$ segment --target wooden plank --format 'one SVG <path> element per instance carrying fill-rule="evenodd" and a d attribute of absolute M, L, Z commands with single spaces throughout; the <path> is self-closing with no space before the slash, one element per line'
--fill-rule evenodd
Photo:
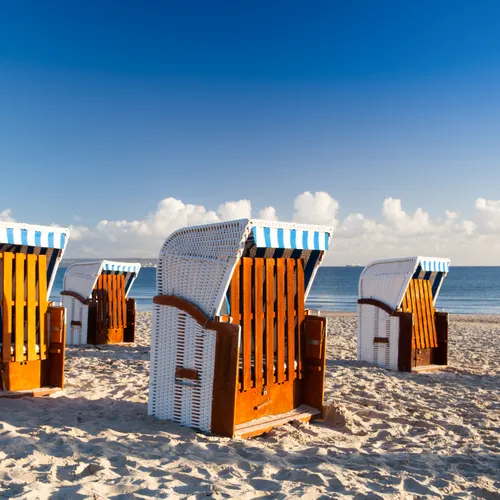
<path fill-rule="evenodd" d="M 265 328 L 266 350 L 266 385 L 269 386 L 274 383 L 274 304 L 274 259 L 265 259 L 265 266 L 266 278 L 265 282 L 266 294 L 265 317 Z"/>
<path fill-rule="evenodd" d="M 426 349 L 425 336 L 425 331 L 423 321 L 423 317 L 421 304 L 421 300 L 419 286 L 420 280 L 416 279 L 412 279 L 413 285 L 414 294 L 416 310 L 415 324 L 418 325 L 418 329 L 420 338 L 420 344 L 422 349 Z"/>
<path fill-rule="evenodd" d="M 113 288 L 111 296 L 112 306 L 112 311 L 114 327 L 112 328 L 119 328 L 120 324 L 118 318 L 118 275 L 114 274 L 111 275 L 112 281 L 112 286 Z"/>
<path fill-rule="evenodd" d="M 425 284 L 427 300 L 427 313 L 429 329 L 430 347 L 434 348 L 438 347 L 437 334 L 436 326 L 435 322 L 434 307 L 433 302 L 432 289 L 430 281 L 426 281 Z"/>
<path fill-rule="evenodd" d="M 263 296 L 264 292 L 264 261 L 261 257 L 254 260 L 254 321 L 255 343 L 254 349 L 255 381 L 255 387 L 262 387 L 263 383 L 263 357 L 264 355 L 263 342 L 264 300 Z"/>
<path fill-rule="evenodd" d="M 425 348 L 430 347 L 430 341 L 428 327 L 428 322 L 426 306 L 426 300 L 427 298 L 425 294 L 424 289 L 423 283 L 428 281 L 427 280 L 415 280 L 416 286 L 418 290 L 419 302 L 422 330 L 422 342 Z"/>
<path fill-rule="evenodd" d="M 12 307 L 13 303 L 12 296 L 12 274 L 14 255 L 11 253 L 4 253 L 2 257 L 3 265 L 2 306 L 2 333 L 3 331 L 2 340 L 2 362 L 11 362 L 11 353 L 10 348 L 12 341 Z"/>
<path fill-rule="evenodd" d="M 232 323 L 236 324 L 240 324 L 240 280 L 241 258 L 236 265 L 231 281 L 230 288 L 230 315 L 233 319 Z"/>
<path fill-rule="evenodd" d="M 297 370 L 298 372 L 298 378 L 303 378 L 303 333 L 305 314 L 305 302 L 304 298 L 305 294 L 304 273 L 304 268 L 303 259 L 297 260 L 296 269 L 297 297 L 297 304 L 296 308 L 297 314 L 297 340 L 298 362 Z"/>
<path fill-rule="evenodd" d="M 217 323 L 209 327 L 216 330 L 216 339 L 214 368 L 213 391 L 211 422 L 211 432 L 230 437 L 234 435 L 238 381 L 239 351 L 238 327 L 233 324 L 225 323 Z M 205 325 L 209 319 L 206 317 Z"/>
<path fill-rule="evenodd" d="M 295 375 L 295 337 L 296 327 L 295 323 L 296 319 L 295 302 L 295 260 L 290 258 L 286 260 L 286 290 L 287 304 L 286 308 L 287 314 L 287 380 L 291 381 L 296 378 Z"/>
<path fill-rule="evenodd" d="M 252 269 L 253 259 L 249 258 L 243 258 L 242 295 L 243 295 L 242 326 L 242 345 L 243 353 L 242 366 L 243 374 L 242 387 L 243 391 L 250 389 L 253 385 L 252 374 L 252 291 Z"/>
<path fill-rule="evenodd" d="M 123 275 L 120 274 L 116 276 L 116 298 L 117 320 L 117 328 L 124 328 L 123 322 L 122 301 L 122 291 Z"/>
<path fill-rule="evenodd" d="M 276 316 L 277 344 L 276 348 L 277 354 L 277 380 L 279 384 L 285 381 L 285 260 L 279 257 L 276 261 L 276 276 L 277 280 L 276 297 L 277 311 Z"/>
<path fill-rule="evenodd" d="M 293 410 L 276 415 L 265 416 L 249 422 L 237 425 L 234 434 L 242 439 L 260 435 L 274 428 L 296 420 L 306 422 L 321 416 L 321 411 L 315 408 L 310 407 L 306 405 L 301 405 Z"/>
<path fill-rule="evenodd" d="M 14 302 L 15 312 L 15 323 L 14 334 L 15 338 L 14 357 L 15 361 L 19 362 L 24 360 L 24 344 L 25 326 L 24 322 L 25 300 L 25 265 L 26 255 L 20 253 L 15 255 L 15 298 Z"/>
<path fill-rule="evenodd" d="M 47 279 L 46 255 L 39 255 L 37 260 L 38 270 L 38 300 L 39 322 L 39 332 L 40 354 L 40 359 L 46 359 L 47 357 L 46 321 L 48 304 L 47 297 Z"/>
<path fill-rule="evenodd" d="M 413 326 L 413 336 L 415 340 L 415 345 L 417 349 L 421 349 L 422 347 L 420 340 L 419 318 L 418 317 L 416 304 L 415 297 L 414 284 L 413 279 L 410 280 L 407 293 L 409 294 L 408 299 L 410 306 L 411 311 L 413 314 L 414 321 Z"/>
<path fill-rule="evenodd" d="M 49 365 L 48 382 L 50 386 L 64 388 L 64 371 L 65 349 L 66 338 L 65 321 L 65 309 L 62 307 L 50 307 L 48 311 L 50 315 L 50 322 L 48 334 L 50 338 Z"/>
<path fill-rule="evenodd" d="M 37 342 L 36 333 L 36 266 L 37 256 L 33 254 L 27 254 L 26 293 L 26 313 L 27 335 L 27 360 L 32 361 L 38 358 L 36 350 L 36 344 Z"/>
<path fill-rule="evenodd" d="M 121 277 L 120 291 L 121 289 L 121 300 L 122 306 L 121 304 L 122 316 L 122 323 L 124 330 L 127 328 L 127 307 L 125 285 L 125 277 L 123 274 Z"/>

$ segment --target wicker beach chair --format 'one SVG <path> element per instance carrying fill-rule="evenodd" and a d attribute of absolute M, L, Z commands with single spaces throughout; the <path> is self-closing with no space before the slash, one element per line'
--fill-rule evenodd
<path fill-rule="evenodd" d="M 61 294 L 63 306 L 67 308 L 68 322 L 67 345 L 93 344 L 114 344 L 135 342 L 135 300 L 127 297 L 131 287 L 140 270 L 140 264 L 136 263 L 115 262 L 103 260 L 102 261 L 79 263 L 72 264 L 65 272 Z"/>
<path fill-rule="evenodd" d="M 331 230 L 325 227 L 252 220 L 238 220 L 178 230 L 166 239 L 160 253 L 157 269 L 157 295 L 154 299 L 150 377 L 149 414 L 220 435 L 247 437 L 260 434 L 278 425 L 297 419 L 306 421 L 321 415 L 324 395 L 326 320 L 305 310 L 305 300 L 329 242 Z"/>
<path fill-rule="evenodd" d="M 68 230 L 55 227 L 38 226 L 15 223 L 0 222 L 0 353 L 1 357 L 0 384 L 0 396 L 9 396 L 26 394 L 43 395 L 64 388 L 65 327 L 64 308 L 52 306 L 49 300 L 50 292 L 58 266 L 68 240 Z"/>
<path fill-rule="evenodd" d="M 358 359 L 372 363 L 389 369 L 403 371 L 418 371 L 431 370 L 447 367 L 448 326 L 448 313 L 437 311 L 434 307 L 441 285 L 449 270 L 450 260 L 424 257 L 408 257 L 374 262 L 366 266 L 361 275 L 359 285 L 358 316 Z"/>

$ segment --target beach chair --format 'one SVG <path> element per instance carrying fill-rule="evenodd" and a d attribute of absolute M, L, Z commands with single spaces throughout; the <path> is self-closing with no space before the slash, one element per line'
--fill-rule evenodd
<path fill-rule="evenodd" d="M 239 220 L 177 230 L 166 239 L 159 256 L 157 268 L 157 294 L 154 298 L 150 373 L 149 414 L 161 419 L 170 419 L 184 425 L 229 437 L 247 437 L 260 434 L 292 420 L 306 421 L 321 415 L 323 407 L 325 367 L 326 320 L 305 309 L 305 301 L 330 239 L 331 230 L 325 227 L 252 220 Z"/>
<path fill-rule="evenodd" d="M 49 300 L 50 293 L 55 276 L 68 239 L 68 230 L 55 227 L 36 226 L 17 223 L 0 222 L 0 354 L 1 358 L 0 383 L 0 397 L 28 394 L 36 396 L 48 394 L 64 387 L 65 323 L 64 308 L 52 306 Z"/>
<path fill-rule="evenodd" d="M 449 270 L 450 260 L 424 257 L 409 257 L 374 262 L 366 266 L 361 275 L 359 285 L 357 342 L 358 340 L 358 359 L 390 369 L 402 371 L 428 371 L 446 367 L 448 347 L 448 312 L 438 312 L 434 305 L 443 281 Z"/>
<path fill-rule="evenodd" d="M 140 270 L 140 264 L 102 260 L 93 262 L 75 263 L 68 267 L 64 276 L 61 294 L 63 306 L 67 308 L 68 322 L 67 345 L 91 344 L 95 345 L 129 343 L 135 341 L 135 300 L 127 297 L 131 287 Z"/>

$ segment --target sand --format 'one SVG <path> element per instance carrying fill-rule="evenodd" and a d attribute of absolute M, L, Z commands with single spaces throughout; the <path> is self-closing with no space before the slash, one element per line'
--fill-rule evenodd
<path fill-rule="evenodd" d="M 428 498 L 500 498 L 500 316 L 452 316 L 450 331 L 450 367 L 446 372 L 412 375 L 387 371 L 356 361 L 355 315 L 332 315 L 329 326 L 326 403 L 330 406 L 325 423 L 294 423 L 249 440 L 233 440 L 207 435 L 147 416 L 150 313 L 139 313 L 137 345 L 72 348 L 67 349 L 66 390 L 55 397 L 32 399 L 0 400 L 0 498 L 203 498 Z"/>

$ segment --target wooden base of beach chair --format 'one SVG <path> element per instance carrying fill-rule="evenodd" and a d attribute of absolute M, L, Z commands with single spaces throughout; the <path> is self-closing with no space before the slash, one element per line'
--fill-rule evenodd
<path fill-rule="evenodd" d="M 0 391 L 0 398 L 12 398 L 10 399 L 25 397 L 44 397 L 62 391 L 63 389 L 59 387 L 43 387 L 41 388 L 18 391 Z"/>
<path fill-rule="evenodd" d="M 65 335 L 64 308 L 49 306 L 46 312 L 49 318 L 47 323 L 48 327 L 44 341 L 40 344 L 33 344 L 33 338 L 29 339 L 25 346 L 21 345 L 18 349 L 15 344 L 11 347 L 11 336 L 4 335 L 0 366 L 0 390 L 8 393 L 22 391 L 37 391 L 41 388 L 52 387 L 64 388 Z"/>
<path fill-rule="evenodd" d="M 125 299 L 124 311 L 119 314 L 116 313 L 117 308 L 113 306 L 113 301 L 109 300 L 107 301 L 102 298 L 104 296 L 101 292 L 101 300 L 89 303 L 87 344 L 104 345 L 110 344 L 114 345 L 134 343 L 135 339 L 135 299 Z"/>
<path fill-rule="evenodd" d="M 245 423 L 236 425 L 234 437 L 247 438 L 259 435 L 269 431 L 278 426 L 284 425 L 293 421 L 299 421 L 306 422 L 316 418 L 320 418 L 322 414 L 320 410 L 306 405 L 300 405 L 300 406 L 291 411 L 276 415 L 270 415 Z"/>
<path fill-rule="evenodd" d="M 423 366 L 413 367 L 411 371 L 413 372 L 411 373 L 423 373 L 440 371 L 445 369 L 449 366 L 445 365 L 426 365 L 428 366 Z"/>
<path fill-rule="evenodd" d="M 419 328 L 424 331 L 420 322 L 418 313 L 408 312 L 398 312 L 394 314 L 400 317 L 399 347 L 398 354 L 398 369 L 401 371 L 434 371 L 447 367 L 448 361 L 448 313 L 437 312 L 433 308 L 427 327 L 429 329 L 431 324 L 434 331 L 433 347 L 424 347 L 424 341 L 421 334 L 421 338 L 419 340 Z"/>

